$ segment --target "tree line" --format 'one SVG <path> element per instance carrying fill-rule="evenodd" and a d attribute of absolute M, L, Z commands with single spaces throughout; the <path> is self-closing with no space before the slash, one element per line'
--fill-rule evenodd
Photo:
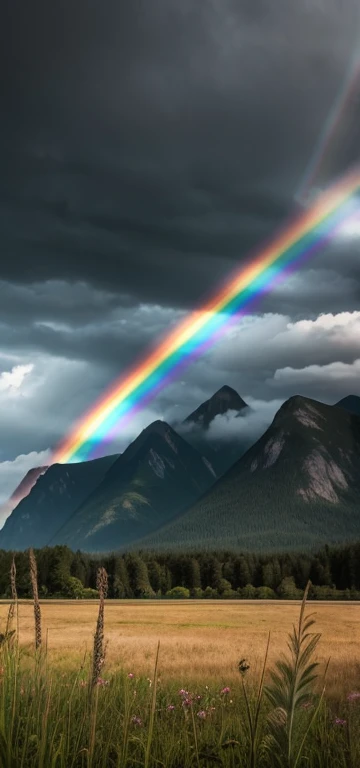
<path fill-rule="evenodd" d="M 109 576 L 108 598 L 185 598 L 300 599 L 309 579 L 312 583 L 309 599 L 360 599 L 360 542 L 343 546 L 326 546 L 314 553 L 240 554 L 229 551 L 215 552 L 171 553 L 139 552 L 100 554 L 89 554 L 79 551 L 73 552 L 66 546 L 45 547 L 35 551 L 38 568 L 38 588 L 40 598 L 97 598 L 96 576 L 98 567 L 104 566 Z M 0 594 L 3 599 L 11 597 L 9 575 L 13 554 L 15 555 L 18 598 L 28 598 L 32 595 L 28 565 L 28 552 L 15 552 L 0 550 Z"/>

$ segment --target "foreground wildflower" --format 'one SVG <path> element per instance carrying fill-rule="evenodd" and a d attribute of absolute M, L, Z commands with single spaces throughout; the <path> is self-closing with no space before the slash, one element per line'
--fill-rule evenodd
<path fill-rule="evenodd" d="M 334 722 L 336 725 L 340 725 L 342 726 L 346 725 L 346 720 L 336 717 L 334 721 Z"/>
<path fill-rule="evenodd" d="M 142 722 L 141 718 L 137 716 L 133 716 L 131 719 L 131 721 L 134 725 L 138 726 L 142 726 Z"/>
<path fill-rule="evenodd" d="M 360 699 L 360 693 L 358 692 L 352 692 L 347 696 L 347 700 L 349 701 L 353 701 L 359 699 Z"/>
<path fill-rule="evenodd" d="M 167 711 L 174 711 L 175 709 L 175 705 L 171 704 L 170 703 L 167 707 Z"/>
<path fill-rule="evenodd" d="M 197 717 L 198 717 L 203 720 L 206 719 L 207 714 L 205 710 L 201 710 L 197 713 Z"/>
<path fill-rule="evenodd" d="M 230 693 L 231 688 L 227 686 L 223 688 L 220 692 L 221 695 L 225 695 Z"/>
<path fill-rule="evenodd" d="M 303 710 L 304 709 L 306 710 L 312 707 L 313 705 L 311 701 L 306 701 L 308 702 L 304 702 L 301 706 Z"/>

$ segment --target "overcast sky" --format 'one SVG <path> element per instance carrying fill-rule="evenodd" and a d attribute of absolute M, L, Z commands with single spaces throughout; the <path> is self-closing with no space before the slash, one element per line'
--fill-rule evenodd
<path fill-rule="evenodd" d="M 0 215 L 1 237 L 0 286 L 0 501 L 12 491 L 28 468 L 44 461 L 50 450 L 115 377 L 119 376 L 188 311 L 197 307 L 247 256 L 248 252 L 277 229 L 293 209 L 298 188 L 356 51 L 360 47 L 358 0 L 102 0 L 3 0 L 0 15 Z M 359 394 L 360 268 L 360 225 L 339 238 L 275 290 L 218 345 L 190 367 L 121 433 L 113 451 L 122 449 L 151 419 L 181 419 L 224 383 L 234 386 L 245 400 L 253 399 L 270 417 L 282 401 L 296 392 L 330 403 L 349 393 Z M 317 180 L 321 188 L 358 160 L 360 113 L 356 91 L 344 110 Z"/>

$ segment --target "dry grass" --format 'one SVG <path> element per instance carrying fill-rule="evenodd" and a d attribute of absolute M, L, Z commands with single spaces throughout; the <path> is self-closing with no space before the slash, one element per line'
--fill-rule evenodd
<path fill-rule="evenodd" d="M 300 602 L 262 602 L 176 601 L 159 603 L 150 601 L 105 602 L 105 637 L 108 641 L 106 671 L 121 666 L 137 674 L 152 674 L 158 639 L 161 641 L 160 662 L 160 678 L 175 679 L 181 684 L 191 681 L 216 681 L 226 684 L 238 677 L 237 664 L 240 658 L 246 657 L 253 668 L 260 669 L 266 646 L 267 634 L 271 630 L 271 637 L 268 666 L 273 666 L 281 651 L 286 651 L 287 634 L 298 620 Z M 331 660 L 328 676 L 328 693 L 338 696 L 360 685 L 360 607 L 356 604 L 313 603 L 307 605 L 307 613 L 315 611 L 316 626 L 313 630 L 322 633 L 316 656 L 323 668 L 330 655 Z M 76 664 L 86 648 L 91 651 L 99 603 L 41 601 L 43 629 L 48 632 L 49 658 L 68 668 L 70 658 Z M 19 604 L 20 644 L 33 649 L 33 604 L 29 602 Z M 0 604 L 0 619 L 3 624 L 6 620 L 8 605 Z"/>

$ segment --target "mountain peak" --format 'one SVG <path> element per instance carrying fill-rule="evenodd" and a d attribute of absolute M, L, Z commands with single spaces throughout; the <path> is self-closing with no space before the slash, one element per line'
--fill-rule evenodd
<path fill-rule="evenodd" d="M 223 385 L 220 389 L 215 392 L 211 399 L 225 398 L 232 399 L 240 400 L 244 402 L 235 389 L 234 389 L 228 385 Z"/>
<path fill-rule="evenodd" d="M 244 400 L 240 396 L 233 388 L 227 385 L 223 385 L 214 395 L 203 403 L 184 420 L 184 423 L 193 423 L 207 429 L 215 417 L 226 413 L 229 411 L 235 411 L 239 412 L 248 407 Z"/>
<path fill-rule="evenodd" d="M 150 433 L 155 432 L 163 434 L 165 432 L 171 429 L 170 425 L 166 422 L 160 419 L 157 419 L 144 428 L 143 432 L 146 433 Z"/>
<path fill-rule="evenodd" d="M 318 422 L 322 420 L 329 409 L 329 414 L 333 407 L 324 404 L 316 400 L 300 395 L 293 395 L 284 402 L 276 413 L 273 421 L 273 425 L 279 426 L 281 421 L 294 418 L 299 422 L 316 428 Z"/>
<path fill-rule="evenodd" d="M 340 407 L 356 415 L 360 415 L 360 397 L 356 395 L 352 394 L 343 398 L 336 403 L 334 407 Z"/>

